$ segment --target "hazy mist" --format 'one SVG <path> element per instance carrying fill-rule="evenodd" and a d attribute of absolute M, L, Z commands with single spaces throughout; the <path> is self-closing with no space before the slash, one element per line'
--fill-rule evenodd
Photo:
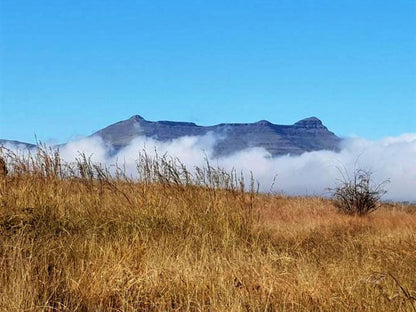
<path fill-rule="evenodd" d="M 68 162 L 73 161 L 81 152 L 91 157 L 92 161 L 108 165 L 118 164 L 125 166 L 128 173 L 134 175 L 139 152 L 145 150 L 150 155 L 157 153 L 179 158 L 191 171 L 196 166 L 203 166 L 207 159 L 212 166 L 218 166 L 228 170 L 235 169 L 247 175 L 251 172 L 260 185 L 260 190 L 264 192 L 283 193 L 289 195 L 311 195 L 326 196 L 330 195 L 328 188 L 334 187 L 340 178 L 340 170 L 347 174 L 352 174 L 354 167 L 372 171 L 374 183 L 379 183 L 389 178 L 390 182 L 386 187 L 388 191 L 383 200 L 416 201 L 416 133 L 410 133 L 395 137 L 389 137 L 376 141 L 372 141 L 361 138 L 350 138 L 342 141 L 340 152 L 324 151 L 307 152 L 298 156 L 284 156 L 272 158 L 268 152 L 261 148 L 255 148 L 247 149 L 225 157 L 214 158 L 213 148 L 218 138 L 211 134 L 198 137 L 184 137 L 168 142 L 162 142 L 149 138 L 140 137 L 134 140 L 126 147 L 116 153 L 111 151 L 99 137 L 90 137 L 73 141 L 60 148 L 61 157 Z M 14 146 L 7 146 L 12 149 L 19 148 Z"/>

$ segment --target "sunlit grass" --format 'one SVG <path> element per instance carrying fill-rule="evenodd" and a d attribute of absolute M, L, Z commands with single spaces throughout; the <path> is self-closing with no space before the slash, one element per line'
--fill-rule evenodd
<path fill-rule="evenodd" d="M 38 156 L 24 157 L 9 154 L 5 157 L 9 167 L 9 174 L 0 178 L 0 310 L 5 311 L 391 311 L 416 311 L 416 207 L 394 204 L 385 204 L 371 215 L 363 217 L 349 216 L 338 212 L 330 200 L 318 198 L 296 198 L 259 194 L 238 175 L 207 166 L 190 172 L 177 161 L 162 157 L 152 159 L 143 153 L 138 158 L 138 179 L 132 179 L 120 170 L 110 170 L 93 164 L 83 155 L 75 164 L 63 164 L 58 155 L 40 149 Z"/>

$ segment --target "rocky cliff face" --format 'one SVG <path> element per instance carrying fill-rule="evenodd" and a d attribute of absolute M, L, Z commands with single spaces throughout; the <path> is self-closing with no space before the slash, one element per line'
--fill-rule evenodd
<path fill-rule="evenodd" d="M 292 125 L 277 125 L 264 120 L 254 123 L 226 124 L 222 124 L 211 126 L 199 126 L 193 123 L 187 122 L 157 121 L 156 122 L 148 121 L 139 115 L 135 115 L 128 119 L 109 126 L 93 134 L 102 138 L 106 143 L 111 145 L 116 150 L 128 145 L 133 139 L 139 136 L 151 137 L 161 141 L 169 141 L 184 136 L 197 136 L 204 135 L 210 132 L 218 136 L 215 148 L 216 156 L 220 156 L 227 155 L 240 150 L 252 147 L 263 147 L 274 156 L 289 154 L 296 155 L 309 151 L 322 150 L 337 150 L 340 139 L 326 128 L 318 118 L 314 117 L 304 119 L 299 121 Z"/>

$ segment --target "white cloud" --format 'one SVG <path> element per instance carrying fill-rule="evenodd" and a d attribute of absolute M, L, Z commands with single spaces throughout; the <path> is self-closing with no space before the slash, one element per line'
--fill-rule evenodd
<path fill-rule="evenodd" d="M 324 151 L 309 152 L 298 156 L 284 156 L 273 158 L 266 150 L 259 148 L 254 148 L 238 152 L 229 156 L 218 158 L 213 158 L 213 149 L 217 138 L 212 134 L 199 137 L 184 137 L 168 142 L 161 142 L 148 138 L 140 137 L 132 141 L 131 144 L 114 154 L 108 153 L 109 149 L 99 137 L 86 138 L 71 142 L 61 148 L 61 154 L 64 160 L 71 161 L 82 152 L 91 157 L 92 161 L 104 163 L 108 165 L 117 163 L 124 164 L 129 173 L 135 171 L 138 153 L 144 149 L 150 155 L 154 155 L 155 149 L 159 155 L 167 154 L 173 157 L 178 157 L 190 170 L 196 166 L 203 166 L 207 157 L 213 166 L 219 166 L 229 170 L 234 169 L 244 172 L 247 176 L 252 171 L 255 179 L 259 181 L 261 190 L 268 192 L 276 175 L 277 177 L 273 192 L 282 192 L 289 195 L 329 195 L 328 188 L 334 187 L 340 175 L 338 169 L 342 168 L 351 173 L 355 167 L 371 171 L 375 182 L 381 182 L 387 178 L 391 181 L 387 186 L 388 193 L 382 198 L 387 200 L 416 201 L 416 133 L 410 133 L 395 137 L 389 137 L 376 141 L 372 141 L 361 138 L 352 138 L 342 141 L 340 152 Z"/>

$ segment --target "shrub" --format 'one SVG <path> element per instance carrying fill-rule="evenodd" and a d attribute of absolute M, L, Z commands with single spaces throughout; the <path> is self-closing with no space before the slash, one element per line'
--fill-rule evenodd
<path fill-rule="evenodd" d="M 372 174 L 369 170 L 355 169 L 352 179 L 346 174 L 341 173 L 342 178 L 339 184 L 336 188 L 332 189 L 336 207 L 341 211 L 348 214 L 361 216 L 366 215 L 376 210 L 379 206 L 379 199 L 388 192 L 383 188 L 390 180 L 386 180 L 376 185 L 372 185 L 371 180 Z"/>

